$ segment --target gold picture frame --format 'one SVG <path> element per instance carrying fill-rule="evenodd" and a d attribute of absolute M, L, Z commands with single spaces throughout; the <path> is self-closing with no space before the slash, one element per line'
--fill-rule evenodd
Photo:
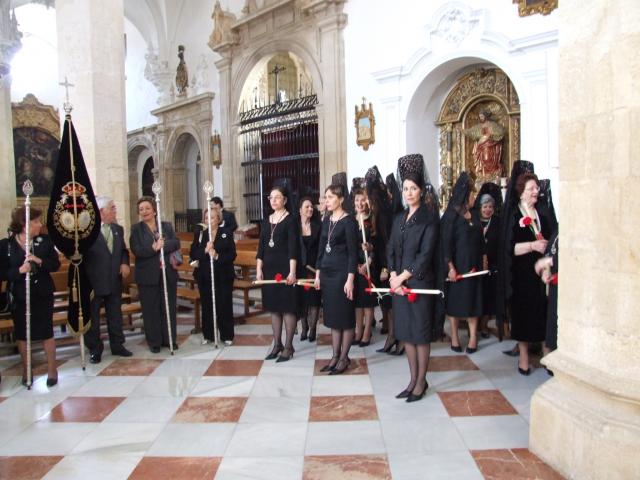
<path fill-rule="evenodd" d="M 219 134 L 216 130 L 212 137 L 212 163 L 218 170 L 220 167 L 222 162 L 221 157 L 221 139 Z"/>
<path fill-rule="evenodd" d="M 548 15 L 554 10 L 558 8 L 559 0 L 518 0 L 518 12 L 520 17 L 528 16 L 536 14 Z"/>
<path fill-rule="evenodd" d="M 357 145 L 362 147 L 366 152 L 369 148 L 369 146 L 375 143 L 375 119 L 372 104 L 370 102 L 367 109 L 365 96 L 363 97 L 361 106 L 355 105 L 355 124 Z"/>

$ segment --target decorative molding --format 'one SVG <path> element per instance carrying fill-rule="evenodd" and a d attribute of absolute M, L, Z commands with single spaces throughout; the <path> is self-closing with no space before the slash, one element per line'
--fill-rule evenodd
<path fill-rule="evenodd" d="M 530 16 L 536 14 L 548 15 L 553 11 L 558 8 L 558 0 L 518 0 L 518 13 L 520 17 Z"/>
<path fill-rule="evenodd" d="M 0 0 L 0 77 L 7 75 L 10 71 L 10 63 L 16 52 L 20 49 L 22 34 L 18 29 L 18 25 L 14 11 L 10 11 L 10 0 Z"/>
<path fill-rule="evenodd" d="M 431 31 L 431 37 L 435 37 L 447 43 L 457 46 L 468 36 L 471 31 L 478 23 L 478 19 L 474 17 L 474 13 L 470 7 L 461 3 L 453 2 L 446 5 L 436 13 L 437 18 L 434 23 L 435 27 Z"/>
<path fill-rule="evenodd" d="M 155 86 L 158 92 L 157 105 L 165 105 L 173 101 L 172 94 L 172 86 L 173 74 L 167 60 L 161 60 L 158 55 L 150 45 L 148 51 L 145 55 L 146 64 L 144 72 L 144 77 Z"/>
<path fill-rule="evenodd" d="M 27 94 L 24 98 L 22 102 L 12 103 L 12 126 L 14 129 L 23 127 L 40 129 L 48 133 L 59 141 L 60 139 L 60 118 L 58 110 L 52 106 L 43 104 L 32 94 Z"/>

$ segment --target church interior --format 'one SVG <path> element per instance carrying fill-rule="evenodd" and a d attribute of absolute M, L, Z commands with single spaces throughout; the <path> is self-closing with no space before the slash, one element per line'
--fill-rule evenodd
<path fill-rule="evenodd" d="M 155 199 L 159 215 L 175 232 L 184 261 L 177 268 L 177 309 L 174 348 L 149 351 L 138 276 L 122 280 L 122 327 L 129 358 L 103 351 L 95 363 L 67 322 L 69 259 L 52 276 L 55 288 L 52 316 L 58 385 L 49 385 L 51 371 L 44 342 L 33 341 L 27 389 L 11 312 L 0 313 L 0 478 L 341 480 L 504 479 L 640 479 L 640 294 L 640 205 L 633 162 L 640 145 L 640 3 L 635 0 L 584 2 L 577 0 L 141 0 L 0 0 L 0 211 L 4 237 L 15 207 L 39 208 L 47 225 L 65 118 L 71 117 L 94 194 L 112 200 L 127 245 L 141 214 L 141 197 Z M 442 337 L 432 343 L 424 399 L 409 404 L 395 398 L 409 369 L 401 351 L 387 355 L 382 308 L 375 306 L 372 339 L 350 347 L 350 367 L 341 375 L 326 375 L 322 367 L 335 356 L 333 329 L 319 321 L 315 343 L 299 338 L 304 326 L 296 323 L 295 354 L 286 364 L 264 360 L 272 349 L 272 321 L 256 282 L 261 221 L 269 228 L 274 184 L 284 177 L 299 196 L 321 205 L 336 173 L 345 172 L 348 186 L 360 184 L 371 167 L 403 184 L 397 159 L 419 153 L 442 215 L 455 195 L 458 178 L 467 171 L 476 191 L 489 182 L 506 199 L 517 162 L 530 161 L 562 228 L 555 241 L 562 250 L 562 283 L 556 271 L 557 347 L 550 353 L 529 346 L 531 371 L 519 372 L 517 343 L 494 317 L 474 349 L 455 351 L 448 320 Z M 213 195 L 235 219 L 232 308 L 234 341 L 203 343 L 204 305 L 189 256 Z M 460 326 L 462 344 L 471 340 L 471 319 Z"/>

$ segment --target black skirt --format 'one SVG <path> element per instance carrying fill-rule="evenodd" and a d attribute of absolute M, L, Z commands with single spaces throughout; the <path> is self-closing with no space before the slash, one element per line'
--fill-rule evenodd
<path fill-rule="evenodd" d="M 45 340 L 53 337 L 53 325 L 52 321 L 54 300 L 53 295 L 44 297 L 34 294 L 32 288 L 31 297 L 31 314 L 30 318 L 31 330 L 31 340 Z M 26 341 L 26 304 L 25 299 L 16 298 L 12 315 L 14 326 L 14 335 L 16 340 Z"/>

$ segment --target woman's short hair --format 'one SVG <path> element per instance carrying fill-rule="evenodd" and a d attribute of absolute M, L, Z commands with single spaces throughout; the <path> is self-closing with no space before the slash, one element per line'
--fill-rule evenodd
<path fill-rule="evenodd" d="M 9 229 L 12 233 L 17 234 L 21 233 L 25 227 L 26 213 L 26 209 L 24 206 L 13 208 L 11 216 L 11 221 Z M 30 208 L 30 219 L 33 220 L 40 218 L 42 215 L 42 210 L 35 208 Z"/>
<path fill-rule="evenodd" d="M 344 199 L 346 194 L 343 185 L 335 184 L 333 184 L 328 186 L 325 190 L 325 194 L 329 191 L 334 195 L 341 199 Z"/>
<path fill-rule="evenodd" d="M 366 197 L 367 195 L 366 191 L 364 189 L 360 188 L 356 188 L 352 190 L 353 198 L 354 198 L 358 195 L 362 195 Z"/>
<path fill-rule="evenodd" d="M 423 176 L 419 174 L 414 172 L 411 172 L 406 174 L 402 182 L 404 185 L 404 181 L 408 180 L 412 182 L 424 193 L 424 187 L 425 185 Z"/>
<path fill-rule="evenodd" d="M 527 182 L 533 179 L 539 187 L 540 183 L 538 177 L 533 173 L 528 172 L 522 174 L 517 177 L 515 184 L 515 189 L 519 198 L 522 195 L 525 189 Z"/>
<path fill-rule="evenodd" d="M 490 204 L 495 207 L 496 202 L 492 195 L 488 194 L 483 194 L 481 197 L 479 202 L 481 206 L 485 204 Z"/>
<path fill-rule="evenodd" d="M 146 195 L 139 198 L 136 204 L 138 208 L 142 203 L 146 202 L 150 203 L 154 212 L 156 212 L 156 207 L 155 198 L 150 196 L 146 196 Z"/>
<path fill-rule="evenodd" d="M 276 191 L 280 192 L 285 199 L 288 199 L 289 195 L 289 193 L 287 190 L 287 189 L 280 185 L 275 185 L 271 188 L 270 192 Z"/>

